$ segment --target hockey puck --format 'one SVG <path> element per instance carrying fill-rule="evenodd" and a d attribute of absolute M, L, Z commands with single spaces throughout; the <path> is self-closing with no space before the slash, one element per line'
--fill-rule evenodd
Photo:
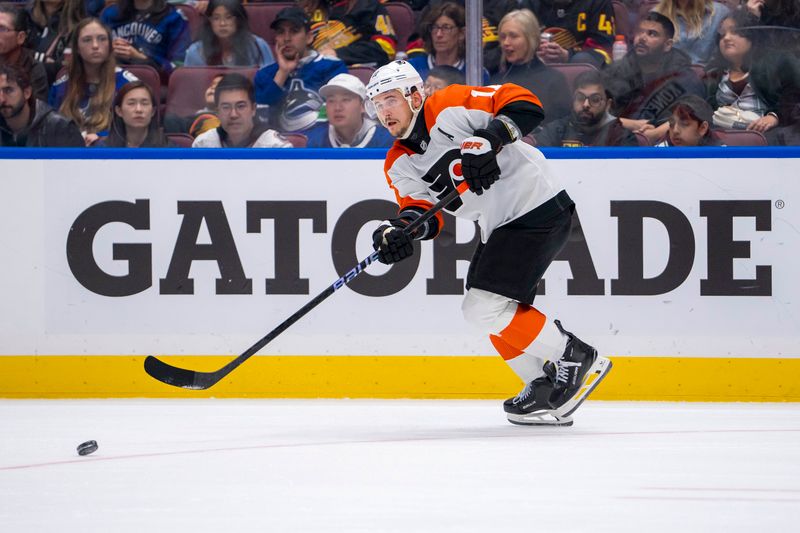
<path fill-rule="evenodd" d="M 98 450 L 98 443 L 94 440 L 90 440 L 80 444 L 77 448 L 78 454 L 82 456 L 90 454 Z"/>

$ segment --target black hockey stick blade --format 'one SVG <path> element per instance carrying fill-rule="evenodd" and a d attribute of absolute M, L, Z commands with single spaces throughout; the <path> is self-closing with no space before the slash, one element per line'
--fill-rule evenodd
<path fill-rule="evenodd" d="M 367 268 L 370 264 L 378 260 L 378 251 L 371 254 L 309 302 L 244 352 L 216 371 L 206 372 L 185 369 L 171 365 L 151 355 L 147 356 L 144 363 L 145 371 L 152 377 L 166 384 L 186 389 L 197 390 L 205 390 L 215 385 L 252 356 L 336 291 L 348 283 Z M 404 231 L 412 233 L 454 200 L 466 189 L 466 184 L 462 183 L 457 189 L 451 191 L 431 208 L 406 227 Z"/>

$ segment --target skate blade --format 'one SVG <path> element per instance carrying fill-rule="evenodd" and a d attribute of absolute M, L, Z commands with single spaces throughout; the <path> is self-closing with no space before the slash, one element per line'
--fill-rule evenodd
<path fill-rule="evenodd" d="M 570 417 L 605 377 L 612 367 L 612 362 L 607 358 L 598 356 L 594 363 L 587 374 L 582 386 L 572 398 L 563 405 L 557 409 L 552 411 L 553 416 L 560 418 Z"/>
<path fill-rule="evenodd" d="M 509 422 L 516 425 L 537 426 L 573 426 L 573 418 L 568 416 L 562 417 L 557 417 L 550 411 L 539 411 L 539 412 L 521 415 L 507 413 L 507 417 Z"/>

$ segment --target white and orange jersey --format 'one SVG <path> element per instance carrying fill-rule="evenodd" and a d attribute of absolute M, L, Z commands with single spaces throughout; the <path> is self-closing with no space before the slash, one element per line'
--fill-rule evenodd
<path fill-rule="evenodd" d="M 485 128 L 500 110 L 509 103 L 522 100 L 542 106 L 537 97 L 527 90 L 514 84 L 482 87 L 452 85 L 435 93 L 426 100 L 422 111 L 430 137 L 424 153 L 417 153 L 397 140 L 388 152 L 384 169 L 390 187 L 394 190 L 401 211 L 408 207 L 415 206 L 427 209 L 458 186 L 461 190 L 465 186 L 461 171 L 460 145 L 465 138 L 472 136 L 476 129 Z M 529 212 L 555 197 L 563 188 L 548 167 L 548 163 L 540 151 L 519 139 L 503 147 L 497 156 L 501 178 L 480 196 L 467 190 L 444 209 L 456 216 L 478 222 L 481 229 L 481 238 L 484 243 L 494 229 Z M 440 228 L 444 221 L 440 218 Z"/>

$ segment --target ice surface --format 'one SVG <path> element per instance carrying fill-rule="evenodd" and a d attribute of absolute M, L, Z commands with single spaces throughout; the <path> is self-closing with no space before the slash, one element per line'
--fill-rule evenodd
<path fill-rule="evenodd" d="M 800 404 L 587 403 L 576 414 L 573 428 L 518 427 L 506 423 L 499 401 L 403 401 L 149 400 L 30 401 L 0 400 L 0 532 L 111 532 L 449 532 L 676 532 L 797 531 L 800 508 Z M 99 452 L 79 458 L 75 446 L 91 438 L 99 442 Z"/>

